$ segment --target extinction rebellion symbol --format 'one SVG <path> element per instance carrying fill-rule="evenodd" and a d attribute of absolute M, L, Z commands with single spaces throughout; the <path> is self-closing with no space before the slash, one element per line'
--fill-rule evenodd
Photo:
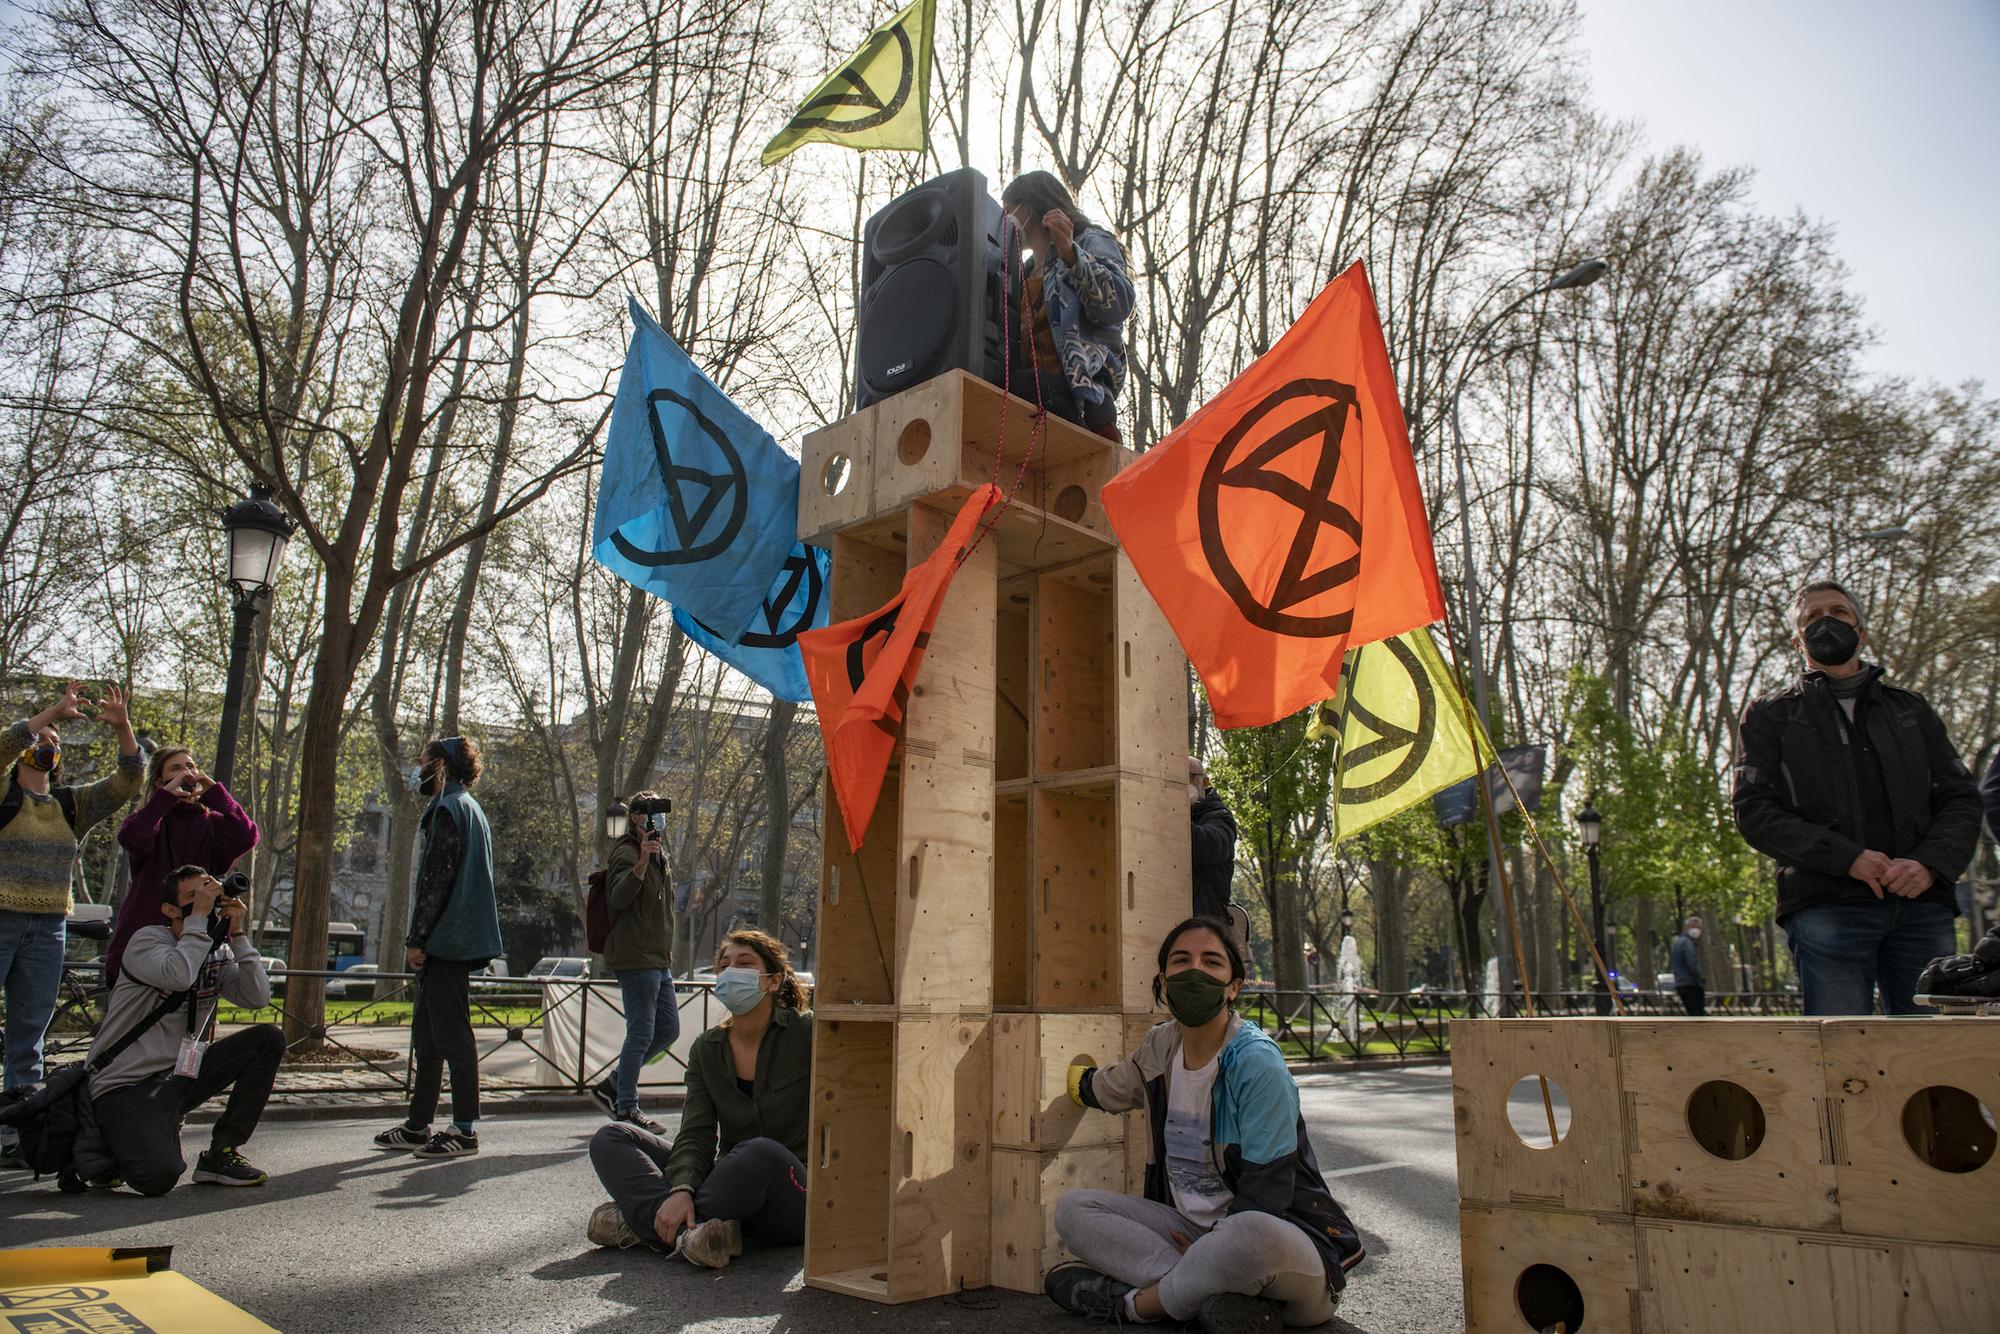
<path fill-rule="evenodd" d="M 795 644 L 800 633 L 811 628 L 824 595 L 824 582 L 816 560 L 810 552 L 789 556 L 780 571 L 783 580 L 775 595 L 766 597 L 759 614 L 765 628 L 747 630 L 737 642 L 741 647 L 755 649 L 785 649 Z M 695 624 L 719 641 L 727 639 L 696 617 Z M 804 602 L 797 612 L 790 611 L 804 586 Z"/>
<path fill-rule="evenodd" d="M 1346 634 L 1353 622 L 1352 597 L 1330 596 L 1358 579 L 1362 526 L 1354 512 L 1334 498 L 1340 472 L 1342 438 L 1352 420 L 1359 427 L 1360 406 L 1354 387 L 1331 380 L 1300 378 L 1275 390 L 1236 423 L 1210 456 L 1200 482 L 1197 507 L 1202 550 L 1215 578 L 1247 620 L 1263 629 L 1289 637 L 1320 638 Z M 1275 540 L 1285 555 L 1276 576 L 1261 575 L 1256 589 L 1244 575 Z M 1310 455 L 1313 464 L 1309 481 L 1302 481 L 1283 465 L 1295 451 Z M 1274 532 L 1269 515 L 1278 508 L 1245 495 L 1262 492 L 1283 503 L 1278 528 Z"/>
<path fill-rule="evenodd" d="M 677 546 L 670 550 L 650 550 L 638 546 L 620 533 L 613 533 L 612 542 L 622 556 L 639 564 L 657 566 L 699 563 L 723 554 L 743 527 L 748 507 L 748 481 L 745 463 L 724 432 L 704 415 L 694 402 L 671 389 L 659 388 L 649 393 L 645 409 L 666 499 L 668 517 Z M 692 418 L 720 455 L 723 471 L 697 468 L 676 462 L 657 406 L 663 403 L 676 404 Z M 721 508 L 722 519 L 711 537 L 703 538 Z M 689 487 L 701 490 L 695 504 L 689 505 Z"/>
<path fill-rule="evenodd" d="M 1358 653 L 1374 654 L 1386 649 L 1409 676 L 1409 691 L 1384 692 L 1387 697 L 1412 700 L 1416 708 L 1415 720 L 1387 720 L 1350 697 L 1346 714 L 1377 734 L 1375 739 L 1356 745 L 1341 757 L 1340 802 L 1344 805 L 1364 805 L 1392 793 L 1414 777 L 1428 757 L 1434 742 L 1437 722 L 1437 701 L 1431 678 L 1417 654 L 1399 637 L 1364 646 Z M 1353 778 L 1368 766 L 1394 758 L 1394 763 L 1374 781 L 1355 782 Z M 1345 726 L 1341 733 L 1345 745 Z"/>
<path fill-rule="evenodd" d="M 911 38 L 900 23 L 888 31 L 874 33 L 860 51 L 834 77 L 849 86 L 844 90 L 828 90 L 804 104 L 786 129 L 818 129 L 837 134 L 853 134 L 882 125 L 894 118 L 907 104 L 912 91 L 915 59 Z M 898 83 L 886 100 L 860 73 L 878 59 L 892 40 L 898 48 Z"/>

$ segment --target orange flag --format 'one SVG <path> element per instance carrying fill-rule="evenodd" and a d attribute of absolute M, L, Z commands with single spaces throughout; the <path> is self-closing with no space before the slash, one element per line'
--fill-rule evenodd
<path fill-rule="evenodd" d="M 1207 687 L 1219 727 L 1272 723 L 1335 693 L 1344 651 L 1431 623 L 1444 615 L 1426 513 L 1377 311 L 1362 265 L 1358 262 L 1324 289 L 1278 343 L 1162 442 L 1102 488 L 1102 505 L 1146 586 L 1161 607 Z"/>
<path fill-rule="evenodd" d="M 822 734 L 827 765 L 852 851 L 858 851 L 872 816 L 912 689 L 948 587 L 972 541 L 977 522 L 1000 498 L 999 488 L 986 483 L 967 498 L 935 553 L 907 573 L 897 597 L 872 613 L 796 636 Z"/>

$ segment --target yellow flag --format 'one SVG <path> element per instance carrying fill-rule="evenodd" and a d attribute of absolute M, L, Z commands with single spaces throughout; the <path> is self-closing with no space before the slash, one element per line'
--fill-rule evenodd
<path fill-rule="evenodd" d="M 1476 719 L 1469 731 L 1462 694 L 1427 629 L 1420 628 L 1389 639 L 1365 645 L 1348 653 L 1339 694 L 1315 708 L 1308 735 L 1338 737 L 1339 752 L 1335 768 L 1333 814 L 1335 840 L 1351 837 L 1455 783 L 1474 776 L 1483 765 L 1475 758 Z M 1490 742 L 1479 732 L 1478 754 L 1488 764 L 1494 757 Z"/>
<path fill-rule="evenodd" d="M 935 0 L 917 0 L 869 35 L 860 50 L 816 88 L 764 150 L 760 159 L 766 167 L 777 163 L 803 143 L 814 141 L 838 143 L 857 150 L 876 149 L 922 150 L 927 141 L 927 96 L 931 59 Z"/>

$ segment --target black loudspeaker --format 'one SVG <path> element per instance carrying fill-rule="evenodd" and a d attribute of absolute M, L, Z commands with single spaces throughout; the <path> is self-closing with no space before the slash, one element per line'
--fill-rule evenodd
<path fill-rule="evenodd" d="M 1003 379 L 1002 342 L 1004 314 L 1003 213 L 981 173 L 969 167 L 940 176 L 900 196 L 869 219 L 864 228 L 861 288 L 857 319 L 855 406 L 858 410 L 952 369 L 963 369 L 997 384 Z"/>

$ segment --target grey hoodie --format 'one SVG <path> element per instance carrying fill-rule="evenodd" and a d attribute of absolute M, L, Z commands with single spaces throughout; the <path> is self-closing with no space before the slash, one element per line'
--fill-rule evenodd
<path fill-rule="evenodd" d="M 144 1019 L 165 997 L 195 987 L 194 1033 L 210 1037 L 219 995 L 249 1009 L 268 1005 L 272 989 L 261 959 L 246 936 L 218 946 L 209 941 L 207 917 L 190 917 L 177 940 L 167 923 L 142 927 L 132 937 L 91 1053 L 93 1057 Z M 92 1076 L 89 1090 L 94 1098 L 173 1068 L 182 1042 L 191 1030 L 185 1007 L 168 1013 L 105 1069 Z"/>

